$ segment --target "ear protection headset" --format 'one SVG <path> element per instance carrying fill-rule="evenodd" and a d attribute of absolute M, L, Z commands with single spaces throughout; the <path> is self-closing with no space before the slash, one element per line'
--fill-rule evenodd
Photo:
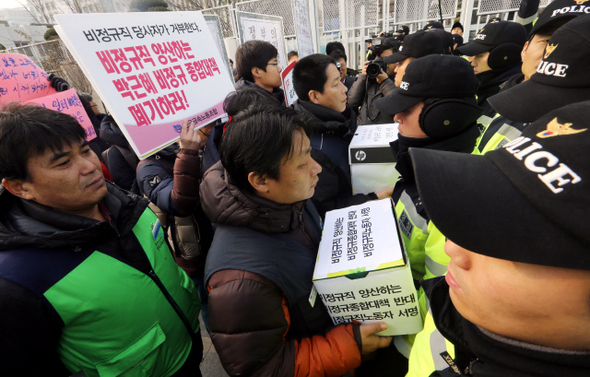
<path fill-rule="evenodd" d="M 521 61 L 521 52 L 523 46 L 516 43 L 506 42 L 507 43 L 502 43 L 490 50 L 488 58 L 488 66 L 493 69 L 499 69 L 506 68 L 511 65 L 515 64 Z"/>
<path fill-rule="evenodd" d="M 456 135 L 462 132 L 470 126 L 483 114 L 484 110 L 476 105 L 464 100 L 456 99 L 444 99 L 435 102 L 425 107 L 420 114 L 419 124 L 423 132 L 432 139 L 445 139 Z"/>

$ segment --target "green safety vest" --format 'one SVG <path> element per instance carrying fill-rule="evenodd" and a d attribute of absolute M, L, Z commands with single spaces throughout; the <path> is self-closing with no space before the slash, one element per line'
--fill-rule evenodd
<path fill-rule="evenodd" d="M 153 271 L 143 272 L 122 261 L 99 251 L 93 251 L 79 264 L 43 294 L 58 314 L 64 324 L 58 350 L 62 362 L 73 372 L 83 370 L 86 376 L 169 376 L 175 373 L 184 363 L 189 354 L 192 344 L 188 326 L 196 333 L 199 328 L 198 316 L 200 311 L 200 303 L 196 288 L 190 279 L 176 264 L 165 242 L 163 232 L 152 210 L 146 209 L 134 227 L 133 232 L 147 256 Z"/>
<path fill-rule="evenodd" d="M 413 279 L 419 281 L 423 279 L 425 272 L 424 249 L 426 241 L 428 237 L 428 221 L 419 214 L 410 196 L 404 190 L 395 206 L 395 210 L 400 228 L 404 246 L 410 262 Z"/>
<path fill-rule="evenodd" d="M 409 359 L 408 370 L 406 377 L 424 377 L 429 376 L 435 371 L 442 371 L 450 366 L 445 360 L 446 357 L 455 358 L 454 345 L 443 337 L 441 333 L 436 328 L 430 308 L 429 301 L 421 288 L 422 294 L 419 299 L 421 313 L 425 313 L 423 330 L 415 336 Z"/>

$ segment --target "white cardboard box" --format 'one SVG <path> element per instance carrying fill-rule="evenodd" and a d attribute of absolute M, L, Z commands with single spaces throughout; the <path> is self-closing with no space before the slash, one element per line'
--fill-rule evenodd
<path fill-rule="evenodd" d="M 393 141 L 397 140 L 397 123 L 391 124 L 363 125 L 358 126 L 349 146 L 349 162 L 351 170 L 351 177 L 353 194 L 366 194 L 392 188 L 398 179 L 399 173 L 395 168 L 396 159 L 391 150 L 389 143 Z"/>
<path fill-rule="evenodd" d="M 416 292 L 407 258 L 404 251 L 395 219 L 391 199 L 383 199 L 332 211 L 326 213 L 323 232 L 313 276 L 313 282 L 319 296 L 329 312 L 334 324 L 356 321 L 369 323 L 383 321 L 388 324 L 388 329 L 378 335 L 397 335 L 414 334 L 420 331 L 423 327 Z"/>

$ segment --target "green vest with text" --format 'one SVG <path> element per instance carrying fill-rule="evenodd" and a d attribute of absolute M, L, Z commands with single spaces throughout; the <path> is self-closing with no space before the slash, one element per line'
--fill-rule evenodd
<path fill-rule="evenodd" d="M 83 370 L 86 376 L 171 376 L 183 365 L 189 354 L 192 344 L 188 326 L 196 333 L 199 328 L 198 316 L 200 309 L 200 303 L 196 289 L 190 279 L 176 264 L 165 242 L 163 232 L 156 217 L 151 210 L 146 209 L 132 230 L 148 259 L 153 271 L 142 271 L 114 257 L 99 251 L 88 251 L 88 255 L 68 273 L 43 294 L 64 323 L 58 350 L 62 362 L 73 372 Z"/>

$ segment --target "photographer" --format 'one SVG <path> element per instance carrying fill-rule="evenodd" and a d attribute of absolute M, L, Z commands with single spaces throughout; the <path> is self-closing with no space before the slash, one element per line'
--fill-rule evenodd
<path fill-rule="evenodd" d="M 387 95 L 395 89 L 395 85 L 393 79 L 395 75 L 394 70 L 396 64 L 385 64 L 384 58 L 396 52 L 401 44 L 393 38 L 375 38 L 373 41 L 374 52 L 375 58 L 364 63 L 362 73 L 358 75 L 357 79 L 353 84 L 348 93 L 348 104 L 354 109 L 360 108 L 357 120 L 357 124 L 374 124 L 393 123 L 393 118 L 391 115 L 383 114 L 375 107 L 374 101 Z"/>

